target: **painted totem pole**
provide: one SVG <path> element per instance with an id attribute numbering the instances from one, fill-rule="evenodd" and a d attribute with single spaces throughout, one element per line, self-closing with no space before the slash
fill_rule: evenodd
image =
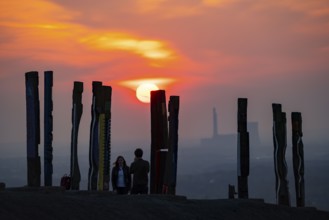
<path id="1" fill-rule="evenodd" d="M 53 149 L 52 145 L 53 137 L 52 130 L 53 132 L 53 118 L 52 114 L 53 108 L 52 96 L 53 78 L 53 72 L 51 71 L 45 71 L 44 74 L 44 129 L 44 185 L 47 186 L 52 186 L 52 181 L 53 167 L 52 163 L 53 157 Z"/>
<path id="2" fill-rule="evenodd" d="M 282 205 L 290 206 L 290 199 L 288 186 L 287 173 L 287 166 L 285 158 L 286 149 L 287 145 L 286 130 L 286 115 L 281 109 L 281 104 L 277 104 L 273 103 L 272 105 L 273 115 L 273 131 L 274 153 L 274 163 L 276 182 L 276 194 L 277 204 Z"/>
<path id="3" fill-rule="evenodd" d="M 155 91 L 151 91 L 151 101 L 150 105 L 151 109 L 151 160 L 150 183 L 150 194 L 161 194 L 163 190 L 164 176 L 166 157 L 168 153 L 168 127 L 167 118 L 166 103 L 165 90 L 157 90 Z"/>
<path id="4" fill-rule="evenodd" d="M 79 168 L 77 151 L 78 145 L 78 136 L 79 126 L 83 110 L 82 100 L 83 84 L 82 82 L 74 82 L 73 97 L 72 119 L 72 123 L 71 144 L 71 164 L 70 168 L 71 184 L 71 189 L 74 190 L 79 190 L 79 186 L 81 178 L 80 170 Z"/>
<path id="5" fill-rule="evenodd" d="M 238 150 L 237 148 L 238 156 L 238 198 L 242 198 L 247 199 L 248 197 L 248 187 L 249 165 L 249 134 L 247 131 L 247 99 L 245 98 L 239 98 L 238 101 Z"/>
<path id="6" fill-rule="evenodd" d="M 100 191 L 109 191 L 110 171 L 110 155 L 111 127 L 111 100 L 112 88 L 109 86 L 101 86 L 100 102 L 101 106 L 100 105 L 99 124 L 99 135 L 98 139 L 99 147 L 99 157 L 98 163 L 99 170 L 98 177 L 98 185 L 97 189 Z"/>
<path id="7" fill-rule="evenodd" d="M 166 164 L 165 177 L 163 192 L 164 194 L 168 194 L 175 195 L 176 193 L 176 182 L 177 174 L 178 140 L 178 133 L 179 117 L 178 119 L 179 111 L 179 96 L 170 96 L 170 98 L 168 106 L 169 115 L 168 119 L 169 123 L 169 146 Z"/>
<path id="8" fill-rule="evenodd" d="M 303 147 L 304 149 L 302 138 L 303 135 L 302 130 L 302 120 L 301 113 L 299 112 L 292 112 L 291 116 L 292 128 L 292 141 L 293 161 L 294 177 L 295 181 L 296 199 L 296 203 L 297 207 L 304 207 L 305 205 L 304 173 L 304 154 Z"/>
<path id="9" fill-rule="evenodd" d="M 26 107 L 27 129 L 27 178 L 29 187 L 40 187 L 40 179 L 41 169 L 40 158 L 38 150 L 38 146 L 40 143 L 40 114 L 39 97 L 38 86 L 39 82 L 38 77 L 38 72 L 32 71 L 25 73 L 26 97 Z"/>
<path id="10" fill-rule="evenodd" d="M 90 136 L 89 155 L 89 166 L 90 164 L 88 175 L 88 190 L 108 191 L 110 183 L 110 165 L 111 143 L 111 102 L 112 88 L 109 86 L 103 86 L 102 82 L 94 81 L 92 85 L 93 89 L 92 105 L 91 110 L 92 119 L 91 120 Z"/>

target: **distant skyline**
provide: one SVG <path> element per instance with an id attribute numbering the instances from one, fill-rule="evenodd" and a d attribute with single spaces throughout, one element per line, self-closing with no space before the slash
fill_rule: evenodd
<path id="1" fill-rule="evenodd" d="M 6 0 L 0 2 L 0 101 L 0 143 L 26 143 L 25 72 L 32 71 L 39 71 L 39 82 L 41 133 L 43 138 L 43 88 L 44 71 L 50 70 L 54 71 L 54 83 L 53 90 L 54 146 L 70 145 L 73 81 L 80 81 L 84 83 L 83 99 L 83 114 L 81 120 L 79 135 L 79 143 L 87 146 L 89 142 L 91 95 L 92 81 L 101 81 L 106 85 L 112 86 L 112 147 L 123 144 L 131 145 L 140 143 L 147 150 L 150 146 L 150 106 L 137 100 L 134 89 L 138 86 L 127 83 L 147 79 L 166 79 L 157 85 L 161 89 L 166 90 L 167 103 L 171 94 L 180 96 L 179 133 L 179 143 L 186 143 L 191 140 L 198 141 L 212 135 L 212 110 L 216 107 L 218 118 L 218 131 L 223 134 L 237 132 L 237 98 L 248 98 L 248 121 L 258 123 L 260 141 L 272 143 L 272 103 L 282 103 L 282 109 L 287 115 L 288 142 L 290 146 L 291 112 L 295 111 L 302 112 L 304 141 L 329 144 L 329 101 L 327 97 L 329 81 L 329 4 L 327 0 L 310 1 L 306 0 L 257 0 L 253 1 L 237 0 L 162 0 L 158 1 L 146 0 L 124 0 L 118 1 L 90 0 L 51 0 L 39 1 Z M 43 149 L 43 139 L 39 146 Z"/>

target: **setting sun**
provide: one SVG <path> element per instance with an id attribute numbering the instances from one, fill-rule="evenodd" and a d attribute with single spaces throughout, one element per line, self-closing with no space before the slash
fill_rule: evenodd
<path id="1" fill-rule="evenodd" d="M 150 101 L 150 92 L 154 90 L 158 90 L 159 89 L 155 84 L 149 83 L 142 83 L 136 90 L 136 96 L 138 99 L 139 100 L 144 103 L 149 103 Z"/>

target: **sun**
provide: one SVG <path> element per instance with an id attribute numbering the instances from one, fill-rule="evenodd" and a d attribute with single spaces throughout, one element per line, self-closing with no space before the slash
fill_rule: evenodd
<path id="1" fill-rule="evenodd" d="M 138 99 L 140 101 L 144 103 L 150 103 L 150 92 L 154 90 L 159 90 L 159 89 L 155 84 L 151 83 L 144 83 L 140 85 L 139 85 L 136 90 L 136 96 Z"/>

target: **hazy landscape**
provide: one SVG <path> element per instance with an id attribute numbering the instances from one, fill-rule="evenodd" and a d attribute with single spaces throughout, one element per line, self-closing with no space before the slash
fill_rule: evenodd
<path id="1" fill-rule="evenodd" d="M 189 199 L 228 199 L 228 184 L 237 186 L 236 155 L 236 147 L 230 148 L 209 147 L 200 145 L 194 146 L 180 146 L 178 155 L 177 195 L 185 196 Z M 318 209 L 329 211 L 329 154 L 328 145 L 305 143 L 304 158 L 305 156 L 305 197 L 306 206 L 315 207 Z M 272 147 L 270 144 L 266 146 L 251 147 L 250 154 L 249 198 L 262 199 L 267 203 L 276 204 L 275 195 L 275 180 L 272 151 Z M 5 182 L 7 187 L 20 187 L 27 185 L 26 161 L 26 157 L 7 157 L 4 149 L 0 157 L 0 182 Z M 53 174 L 53 186 L 59 186 L 61 176 L 70 172 L 69 168 L 70 164 L 69 159 L 69 155 L 62 155 L 56 156 L 56 153 L 53 160 L 54 171 Z M 87 176 L 89 164 L 87 152 L 80 152 L 79 157 L 79 161 L 81 176 L 80 190 L 87 190 Z M 288 145 L 286 158 L 288 166 L 288 176 L 291 202 L 291 206 L 295 207 L 295 194 L 291 155 L 291 149 Z M 111 161 L 113 162 L 118 155 L 124 155 L 128 164 L 132 161 L 133 157 L 132 151 L 123 151 L 117 150 L 112 152 Z M 149 153 L 147 148 L 145 148 L 145 158 L 149 159 Z M 40 179 L 43 185 L 43 168 Z M 43 166 L 43 157 L 40 152 L 42 164 Z"/>

